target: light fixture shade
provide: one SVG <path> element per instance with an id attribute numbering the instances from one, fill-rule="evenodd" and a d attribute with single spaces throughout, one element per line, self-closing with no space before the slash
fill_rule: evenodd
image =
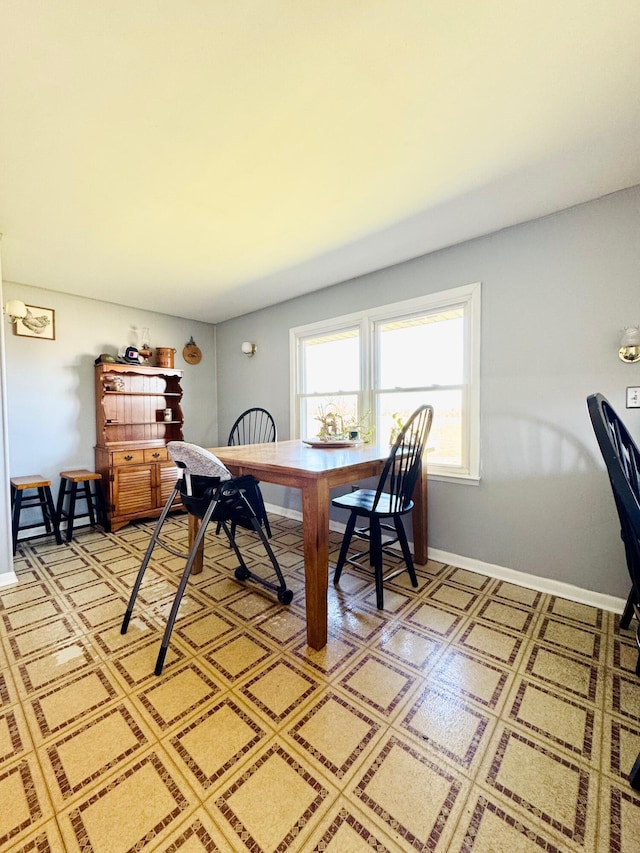
<path id="1" fill-rule="evenodd" d="M 256 344 L 249 341 L 243 341 L 241 347 L 241 349 L 244 354 L 250 357 L 254 355 L 257 349 Z"/>
<path id="2" fill-rule="evenodd" d="M 12 322 L 24 318 L 27 314 L 27 309 L 25 304 L 19 300 L 13 299 L 7 301 L 4 307 L 5 314 L 11 318 Z"/>
<path id="3" fill-rule="evenodd" d="M 620 344 L 621 347 L 635 347 L 640 346 L 640 327 L 635 326 L 624 328 Z"/>

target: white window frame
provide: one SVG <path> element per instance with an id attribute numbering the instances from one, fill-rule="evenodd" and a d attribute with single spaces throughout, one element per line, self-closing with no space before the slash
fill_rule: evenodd
<path id="1" fill-rule="evenodd" d="M 300 438 L 300 389 L 301 383 L 299 349 L 302 341 L 310 337 L 320 336 L 356 326 L 360 326 L 361 354 L 361 411 L 374 411 L 375 399 L 374 391 L 375 347 L 374 330 L 377 323 L 404 317 L 413 314 L 462 307 L 464 319 L 463 409 L 468 414 L 463 420 L 463 467 L 435 465 L 427 468 L 429 477 L 435 480 L 477 484 L 480 479 L 480 354 L 481 320 L 481 282 L 466 285 L 362 311 L 292 328 L 289 333 L 290 353 L 290 434 L 295 438 Z"/>

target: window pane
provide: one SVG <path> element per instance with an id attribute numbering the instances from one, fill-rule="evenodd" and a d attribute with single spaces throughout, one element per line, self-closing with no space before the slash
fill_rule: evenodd
<path id="1" fill-rule="evenodd" d="M 389 439 L 394 424 L 394 415 L 399 415 L 404 423 L 416 408 L 424 403 L 434 406 L 434 418 L 427 445 L 428 449 L 427 464 L 431 463 L 450 466 L 460 466 L 462 462 L 462 390 L 448 390 L 428 392 L 381 394 L 379 398 L 380 412 L 380 441 L 385 442 Z"/>
<path id="2" fill-rule="evenodd" d="M 462 307 L 447 311 L 382 323 L 378 326 L 379 346 L 379 388 L 424 387 L 436 385 L 460 385 L 463 381 L 464 328 Z"/>
<path id="3" fill-rule="evenodd" d="M 346 390 L 360 390 L 360 366 L 359 329 L 351 329 L 324 336 L 302 341 L 303 366 L 302 393 L 319 393 Z"/>

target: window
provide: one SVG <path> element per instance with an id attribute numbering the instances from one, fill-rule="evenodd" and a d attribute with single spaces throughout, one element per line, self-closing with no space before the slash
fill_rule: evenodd
<path id="1" fill-rule="evenodd" d="M 327 423 L 341 435 L 355 430 L 382 443 L 389 441 L 395 427 L 402 422 L 422 403 L 434 406 L 434 420 L 428 443 L 428 466 L 431 474 L 464 479 L 477 479 L 479 475 L 479 382 L 480 284 L 475 284 L 292 329 L 290 333 L 292 366 L 295 380 L 292 384 L 292 435 L 304 438 L 316 437 Z"/>

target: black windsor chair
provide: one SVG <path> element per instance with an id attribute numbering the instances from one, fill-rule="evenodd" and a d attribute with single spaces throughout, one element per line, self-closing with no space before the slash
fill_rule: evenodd
<path id="1" fill-rule="evenodd" d="M 166 444 L 169 455 L 181 470 L 175 486 L 158 520 L 136 578 L 121 628 L 121 635 L 126 633 L 144 574 L 156 544 L 173 555 L 187 559 L 168 619 L 155 667 L 155 675 L 161 675 L 173 628 L 191 571 L 209 523 L 214 520 L 223 528 L 239 562 L 234 576 L 241 581 L 251 579 L 276 592 L 280 603 L 288 605 L 294 594 L 288 589 L 276 557 L 264 533 L 258 517 L 261 501 L 256 479 L 249 475 L 234 478 L 225 466 L 211 453 L 202 447 L 185 442 L 173 441 Z M 200 519 L 199 527 L 188 554 L 160 536 L 162 528 L 178 493 L 188 513 Z M 278 583 L 250 571 L 239 549 L 235 533 L 238 526 L 255 532 L 263 545 Z"/>
<path id="2" fill-rule="evenodd" d="M 231 429 L 228 440 L 228 446 L 275 442 L 277 438 L 277 428 L 273 417 L 267 410 L 257 407 L 247 409 L 237 419 Z"/>
<path id="3" fill-rule="evenodd" d="M 403 524 L 402 517 L 413 509 L 412 495 L 421 470 L 422 457 L 433 419 L 433 406 L 422 405 L 413 413 L 401 431 L 392 448 L 375 490 L 359 489 L 332 500 L 332 505 L 350 511 L 340 552 L 334 574 L 334 584 L 338 584 L 345 562 L 350 563 L 360 570 L 371 571 L 363 562 L 367 556 L 375 578 L 377 609 L 383 609 L 383 584 L 407 570 L 413 587 L 418 586 L 412 557 Z M 397 559 L 399 553 L 389 550 L 391 545 L 399 542 L 405 564 L 384 574 L 383 557 L 385 553 Z M 353 535 L 368 542 L 368 549 L 347 557 Z M 355 528 L 358 516 L 368 519 L 369 527 Z M 382 531 L 390 531 L 392 535 L 384 540 Z"/>
<path id="4" fill-rule="evenodd" d="M 621 628 L 629 628 L 633 614 L 640 620 L 640 452 L 621 420 L 603 395 L 594 393 L 587 398 L 587 407 L 597 441 L 607 469 L 621 528 L 621 536 L 624 546 L 627 566 L 632 585 L 621 620 Z M 631 771 L 629 779 L 632 786 L 640 791 L 640 754 Z M 636 642 L 640 651 L 640 623 L 636 632 Z M 640 676 L 640 655 L 636 667 L 636 674 Z"/>
<path id="5" fill-rule="evenodd" d="M 230 431 L 227 444 L 231 446 L 275 442 L 277 438 L 277 428 L 273 416 L 265 409 L 258 407 L 253 407 L 246 410 L 237 418 Z M 264 527 L 268 537 L 271 538 L 271 530 L 264 502 L 260 488 L 257 486 L 259 506 L 257 510 L 257 515 L 260 522 Z"/>

